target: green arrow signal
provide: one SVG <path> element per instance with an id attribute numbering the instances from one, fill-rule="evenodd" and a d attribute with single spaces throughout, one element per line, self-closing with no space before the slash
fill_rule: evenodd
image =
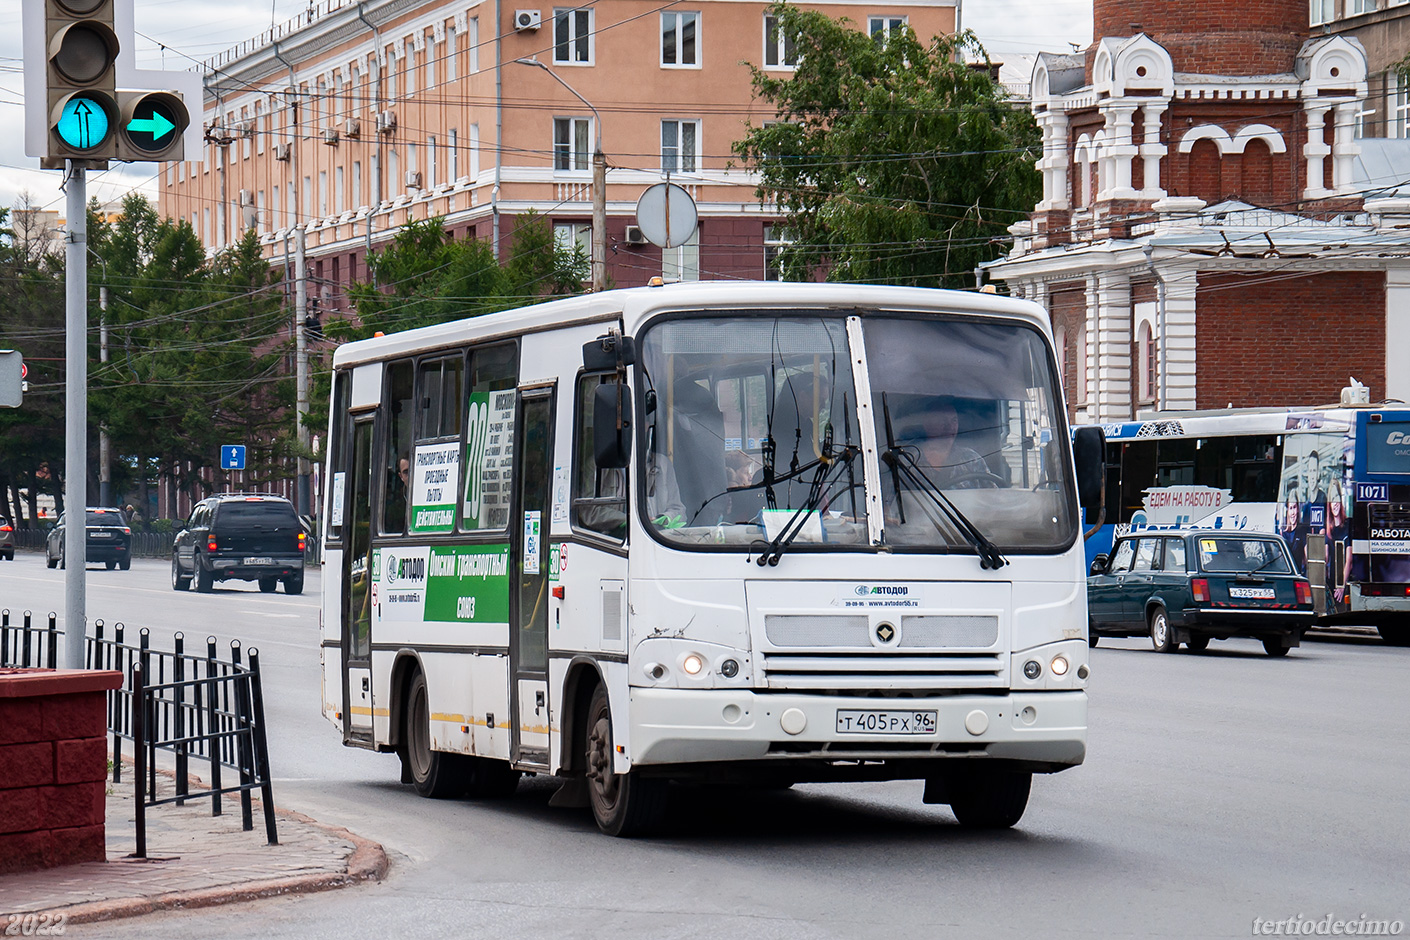
<path id="1" fill-rule="evenodd" d="M 162 138 L 175 129 L 175 125 L 160 112 L 154 111 L 151 119 L 132 119 L 127 128 L 129 132 L 147 132 L 151 134 L 154 142 Z"/>

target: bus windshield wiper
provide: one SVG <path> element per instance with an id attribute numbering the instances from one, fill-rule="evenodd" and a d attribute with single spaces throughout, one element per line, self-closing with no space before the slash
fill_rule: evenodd
<path id="1" fill-rule="evenodd" d="M 912 457 L 902 449 L 895 447 L 890 431 L 888 415 L 888 449 L 881 457 L 892 468 L 897 490 L 898 507 L 900 500 L 900 483 L 903 478 L 914 490 L 927 495 L 949 522 L 974 547 L 982 568 L 996 570 L 1009 563 L 999 550 L 924 473 Z"/>
<path id="2" fill-rule="evenodd" d="M 825 428 L 821 451 L 809 493 L 803 504 L 791 515 L 776 537 L 769 541 L 757 561 L 758 566 L 776 566 L 783 555 L 802 531 L 810 513 L 816 511 L 829 491 L 829 485 L 839 476 L 842 469 L 850 467 L 852 461 L 860 451 L 857 447 L 846 445 L 833 454 L 833 429 L 830 423 Z"/>

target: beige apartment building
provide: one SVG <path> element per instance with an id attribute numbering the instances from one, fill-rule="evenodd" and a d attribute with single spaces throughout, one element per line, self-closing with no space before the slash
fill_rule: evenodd
<path id="1" fill-rule="evenodd" d="M 606 251 L 609 285 L 635 286 L 658 274 L 670 279 L 766 277 L 778 244 L 771 214 L 755 194 L 755 180 L 732 160 L 731 146 L 746 129 L 774 118 L 766 104 L 753 100 L 748 63 L 786 75 L 796 64 L 796 51 L 779 37 L 766 5 L 756 0 L 661 1 L 607 0 L 576 7 L 534 6 L 534 0 L 326 0 L 308 13 L 206 62 L 205 159 L 167 166 L 160 180 L 160 211 L 190 222 L 209 250 L 220 248 L 255 226 L 275 264 L 290 254 L 294 226 L 304 225 L 310 272 L 324 311 L 344 307 L 340 285 L 365 276 L 365 257 L 408 221 L 440 215 L 455 237 L 479 237 L 508 249 L 516 218 L 531 209 L 551 220 L 559 237 L 589 244 L 592 212 L 592 153 L 599 134 L 608 165 Z M 907 23 L 923 39 L 955 30 L 957 0 L 808 4 L 878 35 Z M 668 176 L 695 197 L 700 221 L 691 243 L 663 251 L 642 240 L 634 215 L 637 199 Z M 515 60 L 536 59 L 546 70 Z"/>

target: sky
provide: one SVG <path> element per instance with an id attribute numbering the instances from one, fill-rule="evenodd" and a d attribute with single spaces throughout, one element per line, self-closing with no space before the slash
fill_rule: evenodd
<path id="1" fill-rule="evenodd" d="M 307 0 L 135 0 L 137 67 L 147 69 L 186 69 L 279 23 L 289 20 L 308 5 Z M 1010 61 L 1042 51 L 1069 52 L 1072 42 L 1084 47 L 1091 41 L 1092 0 L 964 0 L 962 26 L 974 30 L 994 61 Z M 37 158 L 25 157 L 23 142 L 23 68 L 21 44 L 21 0 L 4 0 L 0 5 L 0 206 L 13 206 L 24 191 L 35 205 L 63 212 L 65 199 L 59 189 L 61 171 L 39 171 Z M 88 175 L 88 196 L 104 202 L 115 201 L 136 187 L 155 195 L 156 164 L 135 164 Z"/>

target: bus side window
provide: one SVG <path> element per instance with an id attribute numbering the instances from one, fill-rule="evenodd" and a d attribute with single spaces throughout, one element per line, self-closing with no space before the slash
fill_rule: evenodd
<path id="1" fill-rule="evenodd" d="M 384 402 L 385 442 L 384 483 L 382 492 L 381 535 L 405 534 L 409 510 L 411 478 L 411 448 L 413 408 L 413 372 L 411 361 L 401 361 L 389 364 L 386 395 Z"/>
<path id="2" fill-rule="evenodd" d="M 518 348 L 516 343 L 510 342 L 471 350 L 463 413 L 465 429 L 462 445 L 463 481 L 459 524 L 461 532 L 502 531 L 508 527 L 514 455 L 515 417 L 517 398 Z M 454 417 L 459 429 L 461 409 L 457 408 Z"/>
<path id="3" fill-rule="evenodd" d="M 627 522 L 627 471 L 620 469 L 598 469 L 595 461 L 593 441 L 594 394 L 597 387 L 616 377 L 597 374 L 579 376 L 574 403 L 574 462 L 571 521 L 574 527 L 591 531 L 619 540 L 625 539 Z"/>
<path id="4" fill-rule="evenodd" d="M 334 380 L 332 430 L 332 438 L 329 444 L 329 456 L 330 481 L 347 480 L 348 462 L 346 456 L 347 440 L 351 427 L 349 412 L 351 373 L 347 371 L 337 372 Z M 340 542 L 342 535 L 344 484 L 335 482 L 330 488 L 328 512 L 328 538 L 331 543 Z"/>

